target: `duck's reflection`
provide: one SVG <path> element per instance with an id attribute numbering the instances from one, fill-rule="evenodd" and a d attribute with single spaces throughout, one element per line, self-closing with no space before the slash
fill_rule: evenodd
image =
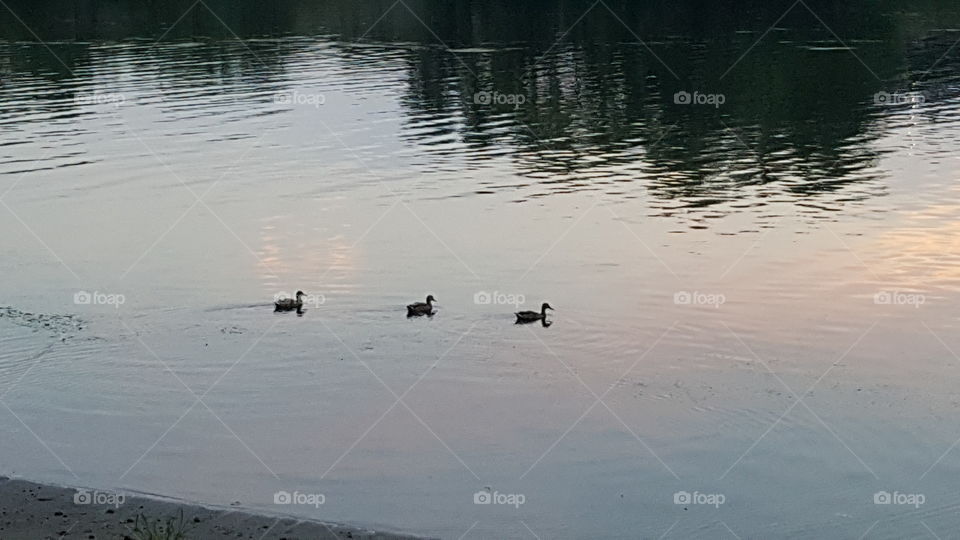
<path id="1" fill-rule="evenodd" d="M 295 311 L 298 317 L 302 317 L 306 311 L 302 306 L 291 307 L 287 308 L 275 307 L 274 313 Z"/>
<path id="2" fill-rule="evenodd" d="M 538 322 L 545 328 L 550 327 L 554 322 L 546 319 L 532 320 L 522 320 L 518 319 L 515 323 L 517 325 L 523 325 L 532 324 Z"/>

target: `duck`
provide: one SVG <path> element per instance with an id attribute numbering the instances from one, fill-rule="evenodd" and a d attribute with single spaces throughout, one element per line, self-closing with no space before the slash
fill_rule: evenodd
<path id="1" fill-rule="evenodd" d="M 540 312 L 530 311 L 515 312 L 517 319 L 516 323 L 518 324 L 538 321 L 542 321 L 546 322 L 546 311 L 554 309 L 547 303 L 543 303 Z"/>
<path id="2" fill-rule="evenodd" d="M 302 297 L 306 294 L 302 291 L 297 291 L 296 298 L 283 298 L 275 300 L 275 311 L 291 311 L 296 309 L 299 312 L 302 308 L 303 304 Z"/>
<path id="3" fill-rule="evenodd" d="M 417 302 L 406 306 L 408 316 L 433 315 L 433 310 L 432 303 L 437 301 L 432 295 L 427 295 L 425 303 Z"/>

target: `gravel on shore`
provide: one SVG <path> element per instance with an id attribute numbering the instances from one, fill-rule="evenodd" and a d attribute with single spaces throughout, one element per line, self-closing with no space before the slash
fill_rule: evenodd
<path id="1" fill-rule="evenodd" d="M 0 477 L 0 538 L 5 540 L 74 539 L 138 539 L 134 531 L 138 518 L 164 522 L 171 518 L 179 522 L 181 511 L 187 539 L 230 538 L 261 540 L 333 540 L 346 539 L 369 540 L 413 540 L 419 537 L 367 530 L 316 521 L 254 513 L 240 508 L 216 508 L 137 495 L 45 485 L 18 479 Z"/>

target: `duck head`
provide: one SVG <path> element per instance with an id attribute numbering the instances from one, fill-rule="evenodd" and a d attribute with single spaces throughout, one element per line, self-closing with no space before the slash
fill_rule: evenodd
<path id="1" fill-rule="evenodd" d="M 297 291 L 296 296 L 297 301 L 300 301 L 301 297 L 305 295 L 306 294 L 302 291 Z"/>
<path id="2" fill-rule="evenodd" d="M 426 302 L 428 305 L 432 303 L 432 302 L 436 302 L 436 299 L 432 296 L 434 295 L 428 295 L 426 299 Z"/>
<path id="3" fill-rule="evenodd" d="M 543 303 L 542 306 L 541 310 L 544 314 L 548 309 L 551 310 L 555 310 L 547 303 Z"/>

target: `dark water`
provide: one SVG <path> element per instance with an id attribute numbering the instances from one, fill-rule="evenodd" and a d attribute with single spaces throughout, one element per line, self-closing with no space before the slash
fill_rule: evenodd
<path id="1" fill-rule="evenodd" d="M 0 473 L 107 489 L 126 489 L 452 538 L 947 537 L 958 524 L 956 388 L 959 193 L 956 186 L 960 128 L 960 8 L 948 2 L 336 2 L 32 2 L 7 0 L 0 10 L 0 421 Z M 552 326 L 514 326 L 512 312 L 547 301 L 556 308 Z M 309 292 L 304 316 L 271 312 L 275 293 Z M 432 292 L 441 302 L 436 317 L 406 320 L 403 306 Z M 277 491 L 324 494 L 323 506 L 274 504 Z M 473 504 L 476 491 L 523 496 L 522 506 Z M 924 504 L 874 504 L 881 491 L 902 502 L 922 496 Z M 698 500 L 723 504 L 675 504 L 685 493 Z"/>

